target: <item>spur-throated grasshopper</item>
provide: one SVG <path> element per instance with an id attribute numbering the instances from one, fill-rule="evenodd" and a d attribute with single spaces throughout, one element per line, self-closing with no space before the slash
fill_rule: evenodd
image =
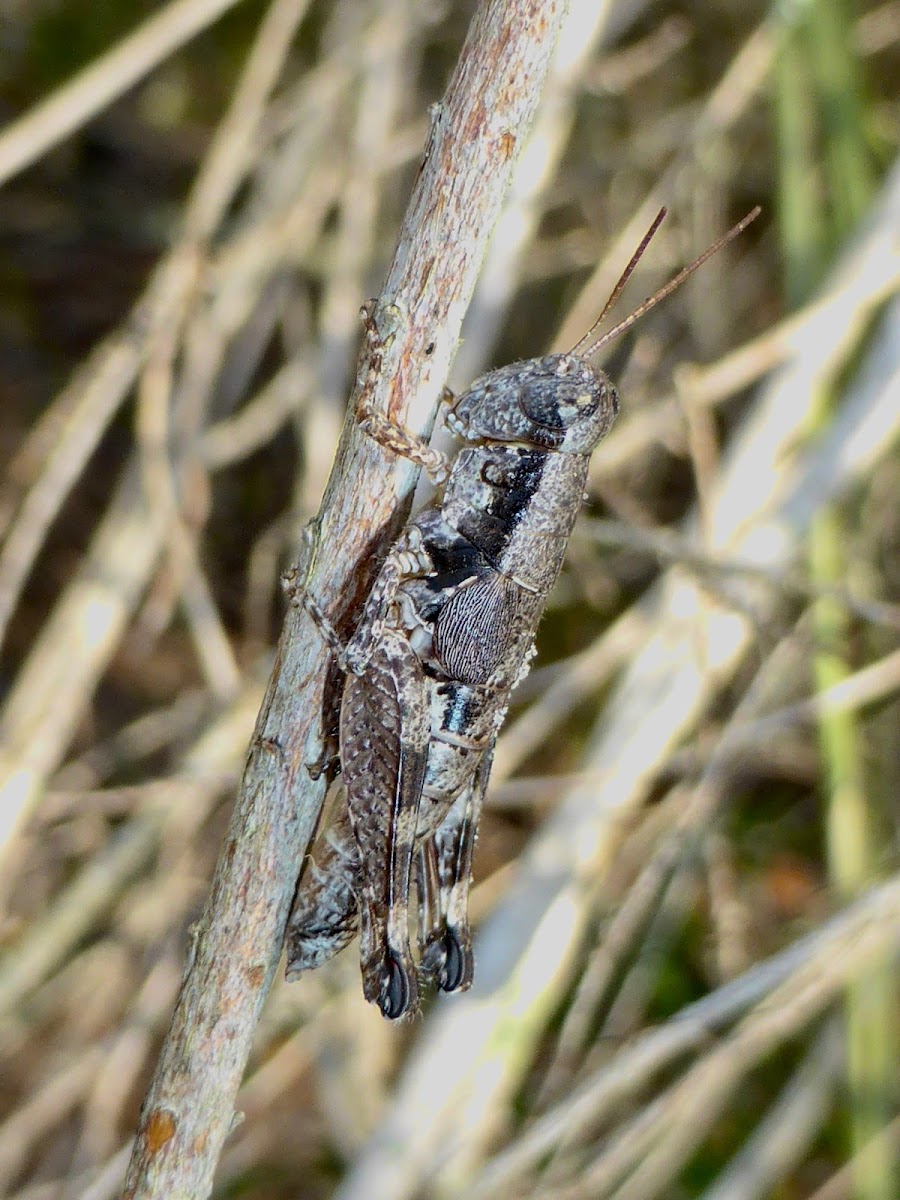
<path id="1" fill-rule="evenodd" d="M 331 789 L 317 841 L 303 869 L 287 931 L 288 978 L 321 964 L 360 932 L 364 994 L 391 1020 L 417 1009 L 419 985 L 407 927 L 413 869 L 419 901 L 418 937 L 420 965 L 446 992 L 470 987 L 474 973 L 467 904 L 474 844 L 496 738 L 514 688 L 527 672 L 538 622 L 560 570 L 585 488 L 591 452 L 609 430 L 617 413 L 617 393 L 605 374 L 588 363 L 595 351 L 629 327 L 755 217 L 757 210 L 605 336 L 593 337 L 665 214 L 661 211 L 594 326 L 572 351 L 520 362 L 490 372 L 454 401 L 445 422 L 464 444 L 452 461 L 371 411 L 362 415 L 363 427 L 381 444 L 425 466 L 441 490 L 407 524 L 385 558 L 352 637 L 344 647 L 313 599 L 300 590 L 296 599 L 308 606 L 346 674 L 340 713 L 340 779 Z"/>

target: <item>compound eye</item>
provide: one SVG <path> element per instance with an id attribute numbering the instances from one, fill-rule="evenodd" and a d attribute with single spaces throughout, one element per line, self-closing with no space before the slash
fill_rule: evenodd
<path id="1" fill-rule="evenodd" d="M 541 386 L 531 386 L 526 384 L 519 393 L 518 401 L 523 414 L 534 424 L 550 430 L 563 430 L 567 424 L 557 391 L 545 383 Z"/>
<path id="2" fill-rule="evenodd" d="M 519 405 L 525 415 L 535 424 L 551 430 L 565 430 L 575 421 L 594 412 L 597 406 L 596 398 L 588 390 L 572 395 L 560 394 L 560 390 L 545 386 L 540 388 L 524 387 L 519 395 Z"/>

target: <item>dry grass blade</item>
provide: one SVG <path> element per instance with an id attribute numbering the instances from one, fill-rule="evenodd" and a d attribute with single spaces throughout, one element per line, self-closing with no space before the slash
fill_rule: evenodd
<path id="1" fill-rule="evenodd" d="M 471 1192 L 479 1198 L 497 1194 L 498 1189 L 512 1187 L 564 1138 L 571 1140 L 598 1122 L 610 1120 L 659 1073 L 689 1053 L 705 1050 L 711 1039 L 747 1013 L 757 1014 L 745 1018 L 750 1029 L 778 1029 L 779 1009 L 772 996 L 805 996 L 814 1003 L 828 1003 L 823 969 L 830 968 L 832 990 L 852 973 L 842 956 L 847 949 L 858 945 L 865 932 L 873 941 L 861 950 L 862 959 L 879 953 L 879 948 L 897 937 L 890 929 L 900 902 L 900 883 L 895 879 L 834 918 L 813 935 L 768 962 L 753 967 L 745 975 L 685 1009 L 664 1026 L 648 1032 L 621 1053 L 614 1063 L 580 1085 L 576 1091 L 535 1123 L 520 1139 L 489 1164 Z M 722 1061 L 739 1068 L 740 1061 L 731 1044 L 722 1047 Z M 805 1018 L 805 1012 L 794 1011 L 781 1016 L 788 1026 L 795 1017 Z"/>
<path id="2" fill-rule="evenodd" d="M 671 1087 L 639 1118 L 640 1130 L 636 1137 L 622 1139 L 588 1171 L 576 1190 L 578 1196 L 613 1196 L 617 1200 L 652 1200 L 661 1195 L 730 1098 L 756 1066 L 833 1004 L 853 975 L 896 951 L 897 937 L 889 928 L 894 916 L 876 921 L 851 943 L 845 943 L 838 956 L 827 963 L 821 961 L 787 981 L 739 1023 L 736 1029 Z"/>
<path id="3" fill-rule="evenodd" d="M 261 28 L 236 96 L 205 162 L 186 213 L 183 236 L 155 272 L 130 321 L 87 364 L 71 387 L 79 397 L 74 406 L 65 394 L 56 404 L 67 412 L 67 420 L 37 480 L 27 494 L 0 554 L 0 639 L 52 519 L 159 340 L 169 338 L 197 284 L 199 239 L 209 239 L 248 168 L 248 151 L 295 30 L 306 8 L 304 0 L 277 0 Z M 101 672 L 107 665 L 161 552 L 164 512 L 146 510 L 133 479 L 126 471 L 118 498 L 113 501 L 80 577 L 60 602 L 45 636 L 33 652 L 4 708 L 0 761 L 0 856 L 40 795 L 48 774 L 57 766 Z M 229 671 L 225 691 L 236 682 L 234 672 Z"/>
<path id="4" fill-rule="evenodd" d="M 702 1200 L 763 1200 L 780 1179 L 791 1172 L 806 1154 L 811 1143 L 821 1130 L 833 1099 L 842 1061 L 842 1050 L 840 1032 L 834 1021 L 827 1023 L 786 1088 L 760 1122 L 754 1134 L 722 1175 L 702 1194 Z"/>
<path id="5" fill-rule="evenodd" d="M 235 5 L 239 0 L 173 0 L 167 6 L 101 59 L 93 63 L 68 84 L 3 132 L 0 142 L 0 184 L 44 154 L 56 143 L 72 133 L 181 46 Z"/>
<path id="6" fill-rule="evenodd" d="M 151 860 L 174 813 L 190 799 L 190 820 L 200 822 L 219 796 L 230 787 L 242 760 L 242 746 L 249 736 L 262 693 L 259 684 L 251 681 L 226 711 L 210 724 L 184 755 L 171 780 L 155 793 L 158 803 L 133 819 L 61 889 L 53 903 L 0 960 L 0 1014 L 7 1014 L 69 955 L 105 911 L 117 901 L 130 880 Z"/>

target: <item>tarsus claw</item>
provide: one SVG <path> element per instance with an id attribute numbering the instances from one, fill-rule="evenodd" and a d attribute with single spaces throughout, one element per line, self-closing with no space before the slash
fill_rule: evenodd
<path id="1" fill-rule="evenodd" d="M 409 1010 L 412 990 L 408 971 L 394 954 L 389 952 L 385 960 L 385 971 L 381 994 L 379 998 L 379 1006 L 385 1018 L 392 1020 L 402 1017 Z"/>

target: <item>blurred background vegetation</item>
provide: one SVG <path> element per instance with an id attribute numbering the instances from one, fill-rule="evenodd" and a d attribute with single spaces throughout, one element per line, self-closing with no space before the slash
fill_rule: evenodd
<path id="1" fill-rule="evenodd" d="M 584 806 L 609 773 L 608 732 L 650 718 L 667 685 L 639 675 L 640 652 L 671 628 L 677 580 L 689 579 L 699 625 L 724 612 L 741 621 L 740 643 L 725 663 L 703 662 L 703 702 L 652 759 L 651 779 L 613 806 L 602 875 L 580 889 L 582 923 L 567 961 L 508 999 L 515 1014 L 469 1062 L 469 1108 L 454 1092 L 439 1115 L 409 1111 L 386 1171 L 372 1138 L 421 1087 L 439 1108 L 443 1081 L 433 1048 L 471 1001 L 439 999 L 419 1022 L 393 1029 L 362 1001 L 355 950 L 270 999 L 218 1179 L 223 1196 L 439 1196 L 895 1199 L 900 1194 L 897 951 L 900 730 L 900 418 L 900 4 L 573 3 L 571 24 L 510 209 L 495 241 L 451 383 L 458 389 L 489 367 L 578 340 L 661 201 L 672 211 L 629 292 L 639 299 L 758 202 L 765 215 L 639 328 L 620 382 L 622 416 L 595 463 L 589 500 L 499 759 L 476 856 L 475 919 L 506 929 L 518 858 L 541 846 L 573 787 Z M 90 66 L 109 79 L 109 51 L 153 17 L 215 6 L 105 0 L 3 0 L 0 13 L 0 421 L 0 835 L 0 1194 L 45 1200 L 117 1195 L 131 1135 L 224 830 L 281 619 L 280 577 L 318 505 L 353 375 L 361 303 L 381 287 L 427 132 L 427 107 L 442 96 L 475 5 L 447 0 L 244 0 L 150 59 L 137 79 L 20 167 L 9 148 L 15 122 Z M 757 422 L 773 433 L 784 475 L 730 475 Z M 754 526 L 761 511 L 790 514 L 788 543 L 759 555 L 721 530 Z M 880 898 L 848 937 L 836 914 L 861 896 Z M 752 972 L 764 960 L 784 964 L 766 983 Z M 804 702 L 819 692 L 834 700 L 816 715 Z M 677 1041 L 695 1012 L 700 1032 Z"/>

